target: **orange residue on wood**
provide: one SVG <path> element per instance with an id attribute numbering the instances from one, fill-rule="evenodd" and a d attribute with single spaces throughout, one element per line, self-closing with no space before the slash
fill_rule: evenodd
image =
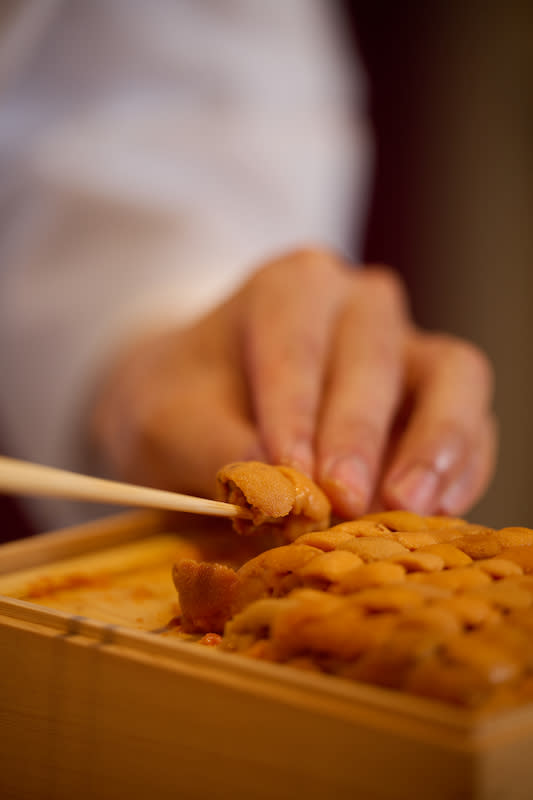
<path id="1" fill-rule="evenodd" d="M 147 599 L 153 598 L 155 596 L 155 592 L 147 586 L 141 585 L 132 588 L 131 593 L 131 599 L 137 602 L 141 602 Z"/>
<path id="2" fill-rule="evenodd" d="M 109 585 L 109 577 L 102 575 L 89 575 L 81 573 L 72 573 L 72 574 L 54 578 L 43 576 L 29 586 L 24 595 L 25 598 L 30 599 L 41 598 L 60 591 L 82 588 L 93 587 L 103 587 Z"/>

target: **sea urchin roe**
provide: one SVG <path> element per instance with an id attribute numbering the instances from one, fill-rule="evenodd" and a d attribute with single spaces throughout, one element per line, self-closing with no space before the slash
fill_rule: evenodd
<path id="1" fill-rule="evenodd" d="M 239 580 L 234 570 L 221 564 L 214 564 L 184 559 L 173 566 L 172 576 L 179 598 L 182 630 L 186 632 L 222 632 L 225 622 L 231 617 L 236 592 L 239 585 Z"/>
<path id="2" fill-rule="evenodd" d="M 221 565 L 186 563 L 175 569 L 184 622 L 206 632 L 221 632 L 220 650 L 380 685 L 476 709 L 528 703 L 533 695 L 533 531 L 523 528 L 492 529 L 458 520 L 414 515 L 407 512 L 385 512 L 300 536 L 296 541 L 262 552 L 233 571 Z M 282 523 L 305 515 L 306 524 L 317 514 L 311 498 L 291 484 L 289 468 L 278 475 L 293 487 L 287 490 L 291 508 L 282 517 L 271 494 L 256 512 Z M 234 499 L 240 491 L 245 502 L 262 500 L 239 475 L 240 489 L 235 482 Z"/>
<path id="3" fill-rule="evenodd" d="M 233 524 L 236 531 L 242 534 L 253 534 L 259 529 L 264 530 L 270 528 L 281 530 L 287 540 L 293 540 L 307 531 L 320 530 L 328 528 L 331 508 L 326 495 L 309 477 L 289 467 L 269 465 L 255 461 L 230 463 L 217 473 L 217 491 L 219 499 L 245 507 L 251 511 L 251 519 L 236 519 Z"/>

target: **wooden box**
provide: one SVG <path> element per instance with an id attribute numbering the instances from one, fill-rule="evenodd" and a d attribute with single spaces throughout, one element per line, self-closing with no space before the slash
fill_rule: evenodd
<path id="1" fill-rule="evenodd" d="M 239 546 L 226 523 L 210 523 L 183 515 L 170 518 L 154 513 L 135 512 L 0 547 L 0 798 L 11 798 L 222 798 L 328 798 L 460 800 L 466 798 L 529 800 L 533 795 L 533 711 L 531 707 L 483 716 L 394 692 L 225 654 L 172 633 L 172 616 L 178 610 L 169 571 L 173 560 L 181 555 L 224 554 Z"/>

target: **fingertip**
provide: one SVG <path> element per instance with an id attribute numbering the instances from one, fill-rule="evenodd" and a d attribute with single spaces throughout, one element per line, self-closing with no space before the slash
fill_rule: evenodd
<path id="1" fill-rule="evenodd" d="M 333 513 L 343 519 L 351 520 L 359 517 L 364 514 L 367 508 L 367 504 L 364 498 L 354 492 L 354 491 L 339 483 L 331 480 L 327 480 L 320 483 L 322 489 L 323 489 L 331 503 Z"/>
<path id="2" fill-rule="evenodd" d="M 489 484 L 492 471 L 490 458 L 483 458 L 485 448 L 481 446 L 460 474 L 446 485 L 439 500 L 439 513 L 457 516 L 463 514 L 470 509 Z"/>
<path id="3" fill-rule="evenodd" d="M 300 440 L 285 449 L 277 460 L 280 464 L 291 467 L 310 476 L 313 474 L 313 454 L 311 444 L 306 440 Z"/>
<path id="4" fill-rule="evenodd" d="M 370 493 L 370 476 L 369 469 L 365 462 L 357 456 L 345 456 L 340 458 L 327 460 L 320 471 L 319 482 L 331 501 L 334 512 L 345 519 L 353 519 L 364 513 L 368 504 Z"/>
<path id="5" fill-rule="evenodd" d="M 388 507 L 407 510 L 420 514 L 426 514 L 433 511 L 440 483 L 439 474 L 432 468 L 424 464 L 415 464 L 385 485 L 384 498 Z"/>
<path id="6" fill-rule="evenodd" d="M 443 493 L 439 502 L 439 512 L 443 514 L 453 516 L 462 514 L 469 508 L 472 502 L 473 476 L 468 472 L 448 487 Z"/>

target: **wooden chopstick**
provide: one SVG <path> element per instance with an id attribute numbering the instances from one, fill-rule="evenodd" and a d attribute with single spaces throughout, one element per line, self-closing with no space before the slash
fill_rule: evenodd
<path id="1" fill-rule="evenodd" d="M 0 455 L 0 492 L 28 496 L 51 497 L 128 506 L 135 506 L 233 518 L 237 517 L 250 518 L 249 510 L 240 506 L 213 500 L 93 477 L 12 458 Z"/>

